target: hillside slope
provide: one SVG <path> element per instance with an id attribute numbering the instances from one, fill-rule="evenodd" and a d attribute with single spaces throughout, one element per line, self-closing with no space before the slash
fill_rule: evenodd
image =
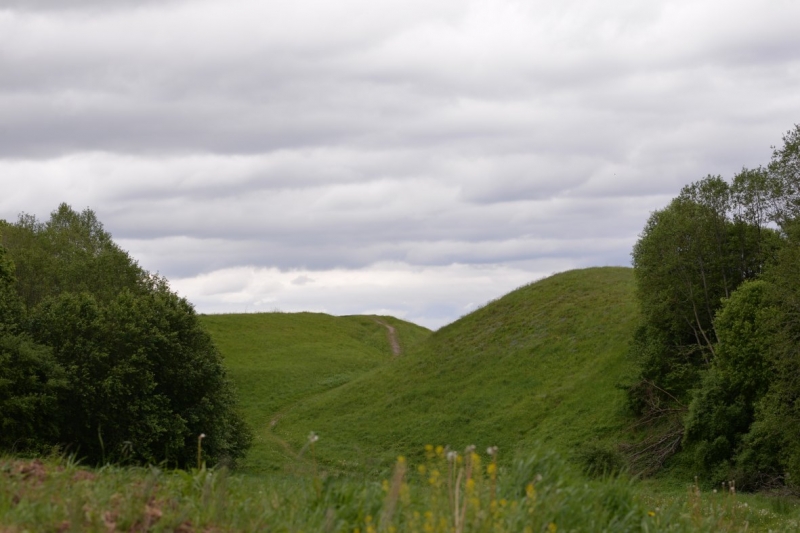
<path id="1" fill-rule="evenodd" d="M 562 273 L 518 289 L 434 333 L 402 357 L 395 358 L 340 387 L 300 400 L 272 429 L 274 436 L 299 450 L 311 430 L 321 435 L 316 454 L 330 467 L 360 472 L 387 464 L 398 454 L 414 453 L 427 443 L 448 444 L 459 449 L 471 443 L 482 447 L 498 445 L 506 457 L 538 440 L 569 454 L 588 444 L 616 439 L 626 424 L 621 412 L 624 394 L 614 387 L 632 371 L 624 355 L 638 316 L 631 268 L 596 268 Z M 286 467 L 296 459 L 286 455 L 288 463 L 268 465 L 273 468 Z"/>
<path id="2" fill-rule="evenodd" d="M 402 349 L 406 351 L 427 337 L 431 331 L 419 326 L 390 317 L 352 316 L 338 317 L 317 313 L 260 313 L 252 314 L 202 315 L 201 319 L 225 358 L 226 367 L 236 386 L 245 417 L 255 430 L 256 440 L 243 466 L 246 470 L 261 471 L 285 460 L 283 449 L 270 432 L 270 425 L 281 418 L 285 410 L 299 401 L 345 384 L 366 372 L 388 362 L 392 357 L 392 347 L 388 338 L 386 325 L 394 326 Z"/>

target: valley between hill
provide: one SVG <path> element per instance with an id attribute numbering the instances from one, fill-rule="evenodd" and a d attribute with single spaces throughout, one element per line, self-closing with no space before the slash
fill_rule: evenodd
<path id="1" fill-rule="evenodd" d="M 507 459 L 541 442 L 571 458 L 618 441 L 628 422 L 622 413 L 624 395 L 615 385 L 629 377 L 633 365 L 626 358 L 627 346 L 637 319 L 632 269 L 609 267 L 565 272 L 520 288 L 433 333 L 398 319 L 383 316 L 379 320 L 394 327 L 403 346 L 403 357 L 393 357 L 384 325 L 369 316 L 336 317 L 309 313 L 290 314 L 280 313 L 203 316 L 203 321 L 221 350 L 238 391 L 247 418 L 256 430 L 257 440 L 243 466 L 249 472 L 286 471 L 304 467 L 296 452 L 302 449 L 311 431 L 320 435 L 316 458 L 330 470 L 366 473 L 387 468 L 398 454 L 421 453 L 425 444 L 443 444 L 460 450 L 467 445 L 498 446 Z"/>

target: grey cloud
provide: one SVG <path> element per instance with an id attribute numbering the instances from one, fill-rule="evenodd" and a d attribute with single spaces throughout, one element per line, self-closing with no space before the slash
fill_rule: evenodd
<path id="1" fill-rule="evenodd" d="M 2 0 L 0 3 L 0 10 L 27 11 L 63 11 L 93 9 L 91 10 L 128 9 L 149 4 L 164 4 L 171 1 L 179 1 L 177 0 Z"/>
<path id="2" fill-rule="evenodd" d="M 580 38 L 581 30 L 603 28 L 602 24 L 566 28 L 566 49 L 536 50 L 538 39 L 494 41 L 473 27 L 480 24 L 451 7 L 437 23 L 420 24 L 412 19 L 410 28 L 383 23 L 391 31 L 388 37 L 364 30 L 353 39 L 332 28 L 313 34 L 314 25 L 299 30 L 305 41 L 279 31 L 280 38 L 267 38 L 251 24 L 237 38 L 229 29 L 194 15 L 188 3 L 162 14 L 155 9 L 133 18 L 113 15 L 67 29 L 88 35 L 72 45 L 66 29 L 37 45 L 23 34 L 7 38 L 8 50 L 3 65 L 9 90 L 2 113 L 13 134 L 2 137 L 5 154 L 49 155 L 83 149 L 154 153 L 189 151 L 257 153 L 281 148 L 337 144 L 381 146 L 417 144 L 472 148 L 480 145 L 491 155 L 502 150 L 530 148 L 574 154 L 603 149 L 600 143 L 618 137 L 616 150 L 625 150 L 641 124 L 613 124 L 614 136 L 581 140 L 622 114 L 653 116 L 653 128 L 671 112 L 673 124 L 697 113 L 700 119 L 718 99 L 714 86 L 702 82 L 714 73 L 702 67 L 717 64 L 725 77 L 751 74 L 742 64 L 720 62 L 736 42 L 711 43 L 710 52 L 697 54 L 673 33 L 662 35 L 655 50 L 686 47 L 686 53 L 672 53 L 683 62 L 678 69 L 656 53 L 654 64 L 642 51 L 616 45 L 614 39 L 595 34 Z M 659 11 L 624 8 L 611 17 L 634 13 L 645 28 L 611 32 L 621 43 L 632 44 L 651 26 L 659 27 Z M 772 47 L 794 51 L 797 38 L 778 32 Z M 572 5 L 564 12 L 546 12 L 545 20 L 561 21 L 577 11 Z M 750 96 L 733 92 L 735 97 L 720 100 L 729 110 Z M 522 39 L 530 19 L 524 19 L 511 33 Z M 690 34 L 686 40 L 697 48 L 708 44 Z M 20 88 L 34 89 L 38 76 L 39 92 L 20 94 Z M 557 27 L 546 29 L 545 38 L 557 35 Z M 424 36 L 430 36 L 432 47 L 424 47 Z M 729 35 L 715 26 L 710 33 Z M 198 2 L 197 13 L 210 5 Z M 228 22 L 243 23 L 241 15 Z"/>
<path id="3" fill-rule="evenodd" d="M 262 2 L 258 0 L 148 2 L 80 0 L 0 0 L 0 181 L 0 218 L 13 218 L 22 210 L 44 216 L 61 201 L 94 208 L 109 230 L 149 269 L 186 279 L 209 274 L 201 299 L 210 308 L 227 298 L 247 300 L 248 280 L 211 276 L 214 272 L 241 266 L 308 270 L 284 281 L 296 290 L 326 290 L 324 273 L 339 267 L 365 272 L 383 261 L 422 267 L 515 265 L 517 274 L 592 264 L 628 264 L 629 250 L 650 211 L 662 206 L 686 183 L 710 173 L 729 177 L 743 166 L 763 164 L 800 112 L 797 82 L 800 6 L 787 2 L 761 5 L 746 1 L 560 2 L 385 0 Z M 464 308 L 447 304 L 440 299 L 414 303 L 415 316 L 446 316 Z M 362 309 L 382 307 L 363 293 L 355 297 Z M 314 292 L 291 304 L 311 306 Z"/>
<path id="4" fill-rule="evenodd" d="M 305 285 L 311 283 L 315 281 L 314 279 L 310 277 L 305 275 L 301 275 L 292 280 L 291 283 L 295 285 Z"/>

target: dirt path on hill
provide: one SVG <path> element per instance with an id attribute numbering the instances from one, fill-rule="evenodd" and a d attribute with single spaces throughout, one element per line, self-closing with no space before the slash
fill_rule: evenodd
<path id="1" fill-rule="evenodd" d="M 396 330 L 394 327 L 383 321 L 379 319 L 375 318 L 375 322 L 383 326 L 387 329 L 387 337 L 389 341 L 393 355 L 394 356 L 398 356 L 402 354 L 402 351 L 399 342 Z"/>

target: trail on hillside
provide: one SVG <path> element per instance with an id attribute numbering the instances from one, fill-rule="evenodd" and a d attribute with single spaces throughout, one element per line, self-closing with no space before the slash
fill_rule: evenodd
<path id="1" fill-rule="evenodd" d="M 387 329 L 387 337 L 389 341 L 393 355 L 393 356 L 397 356 L 401 355 L 402 351 L 399 342 L 396 330 L 394 327 L 383 321 L 379 319 L 375 318 L 375 322 L 383 326 Z"/>

